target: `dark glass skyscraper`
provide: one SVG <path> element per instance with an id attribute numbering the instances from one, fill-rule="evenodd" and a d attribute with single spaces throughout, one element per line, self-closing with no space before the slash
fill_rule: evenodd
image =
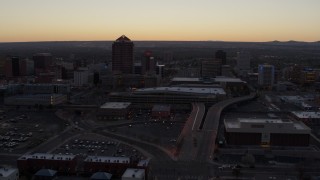
<path id="1" fill-rule="evenodd" d="M 115 73 L 132 74 L 133 72 L 133 49 L 134 45 L 132 41 L 124 35 L 123 35 L 120 37 L 113 43 L 112 48 L 112 71 Z"/>
<path id="2" fill-rule="evenodd" d="M 222 65 L 226 65 L 226 52 L 225 52 L 222 50 L 218 50 L 217 52 L 216 50 L 215 57 L 216 59 L 220 59 L 222 64 Z"/>
<path id="3" fill-rule="evenodd" d="M 49 69 L 49 68 L 52 63 L 52 55 L 49 53 L 38 53 L 33 56 L 34 64 L 35 69 Z"/>
<path id="4" fill-rule="evenodd" d="M 12 74 L 14 77 L 19 76 L 20 76 L 20 62 L 19 57 L 13 57 L 11 58 L 12 64 Z"/>

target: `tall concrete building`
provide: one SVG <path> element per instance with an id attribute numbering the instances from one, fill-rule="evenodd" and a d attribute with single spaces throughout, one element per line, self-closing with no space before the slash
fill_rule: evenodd
<path id="1" fill-rule="evenodd" d="M 236 65 L 238 72 L 241 76 L 243 76 L 247 75 L 248 72 L 250 72 L 250 67 L 251 59 L 250 61 L 251 57 L 250 54 L 246 52 L 238 52 L 237 55 L 236 59 L 237 65 Z"/>
<path id="2" fill-rule="evenodd" d="M 112 45 L 112 69 L 113 73 L 119 73 L 128 74 L 132 74 L 133 72 L 133 49 L 134 45 L 132 41 L 124 35 L 123 35 L 117 39 Z"/>
<path id="3" fill-rule="evenodd" d="M 156 68 L 156 61 L 152 55 L 152 52 L 150 51 L 145 51 L 144 56 L 141 62 L 142 66 L 142 74 L 155 74 Z"/>
<path id="4" fill-rule="evenodd" d="M 21 66 L 20 68 L 21 64 L 21 61 L 19 57 L 8 57 L 5 62 L 4 68 L 5 70 L 5 76 L 8 77 L 16 77 L 20 76 Z"/>
<path id="5" fill-rule="evenodd" d="M 208 60 L 203 60 L 201 66 L 201 76 L 204 77 L 212 77 L 221 76 L 221 73 L 222 63 L 221 59 L 206 59 Z"/>
<path id="6" fill-rule="evenodd" d="M 221 50 L 217 50 L 219 51 L 216 51 L 215 56 L 216 59 L 220 59 L 222 63 L 222 65 L 226 65 L 227 64 L 226 59 L 227 56 L 225 51 Z"/>
<path id="7" fill-rule="evenodd" d="M 258 83 L 259 85 L 264 87 L 268 87 L 270 88 L 274 84 L 275 76 L 275 69 L 273 65 L 265 64 L 260 64 L 258 67 Z"/>
<path id="8" fill-rule="evenodd" d="M 85 86 L 87 86 L 89 83 L 89 74 L 88 70 L 82 69 L 74 71 L 74 86 L 80 87 Z"/>

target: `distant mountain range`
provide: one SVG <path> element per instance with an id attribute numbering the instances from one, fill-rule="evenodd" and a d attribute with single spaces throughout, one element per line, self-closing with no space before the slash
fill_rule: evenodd
<path id="1" fill-rule="evenodd" d="M 320 43 L 320 41 L 309 42 L 301 41 L 296 41 L 292 40 L 288 41 L 281 41 L 275 40 L 268 43 L 289 43 L 293 44 L 306 43 Z"/>

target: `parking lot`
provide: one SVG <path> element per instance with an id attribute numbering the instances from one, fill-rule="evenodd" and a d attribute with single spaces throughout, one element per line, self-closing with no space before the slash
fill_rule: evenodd
<path id="1" fill-rule="evenodd" d="M 8 110 L 0 115 L 0 152 L 19 153 L 24 153 L 30 149 L 40 144 L 59 132 L 61 132 L 68 124 L 64 121 L 60 119 L 55 116 L 54 112 L 42 112 L 34 111 L 36 112 L 13 110 Z"/>
<path id="2" fill-rule="evenodd" d="M 70 154 L 77 155 L 84 158 L 84 157 L 89 156 L 104 156 L 125 157 L 129 157 L 133 160 L 147 159 L 146 158 L 141 152 L 140 152 L 136 149 L 132 147 L 114 140 L 104 137 L 92 134 L 85 134 L 87 135 L 82 135 L 79 137 L 72 139 L 67 142 L 63 144 L 54 151 L 52 152 L 55 154 L 66 154 L 66 155 Z"/>
<path id="3" fill-rule="evenodd" d="M 129 137 L 136 138 L 140 140 L 149 142 L 165 147 L 170 147 L 175 146 L 176 142 L 176 140 L 180 134 L 181 131 L 184 125 L 184 123 L 180 122 L 168 121 L 150 120 L 150 121 L 142 123 L 136 124 L 131 124 L 124 126 L 112 129 L 112 131 L 115 131 L 116 133 L 124 135 Z"/>

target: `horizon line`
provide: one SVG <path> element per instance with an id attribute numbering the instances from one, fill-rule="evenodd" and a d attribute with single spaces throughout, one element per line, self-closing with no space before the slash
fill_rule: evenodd
<path id="1" fill-rule="evenodd" d="M 133 42 L 217 42 L 236 43 L 267 43 L 274 42 L 285 43 L 290 42 L 309 43 L 315 43 L 320 42 L 320 40 L 310 41 L 291 40 L 283 41 L 276 40 L 264 41 L 233 41 L 215 40 L 133 40 L 129 39 Z M 36 43 L 55 42 L 112 42 L 116 40 L 43 40 L 40 41 L 0 41 L 0 43 L 4 44 L 7 43 Z"/>

